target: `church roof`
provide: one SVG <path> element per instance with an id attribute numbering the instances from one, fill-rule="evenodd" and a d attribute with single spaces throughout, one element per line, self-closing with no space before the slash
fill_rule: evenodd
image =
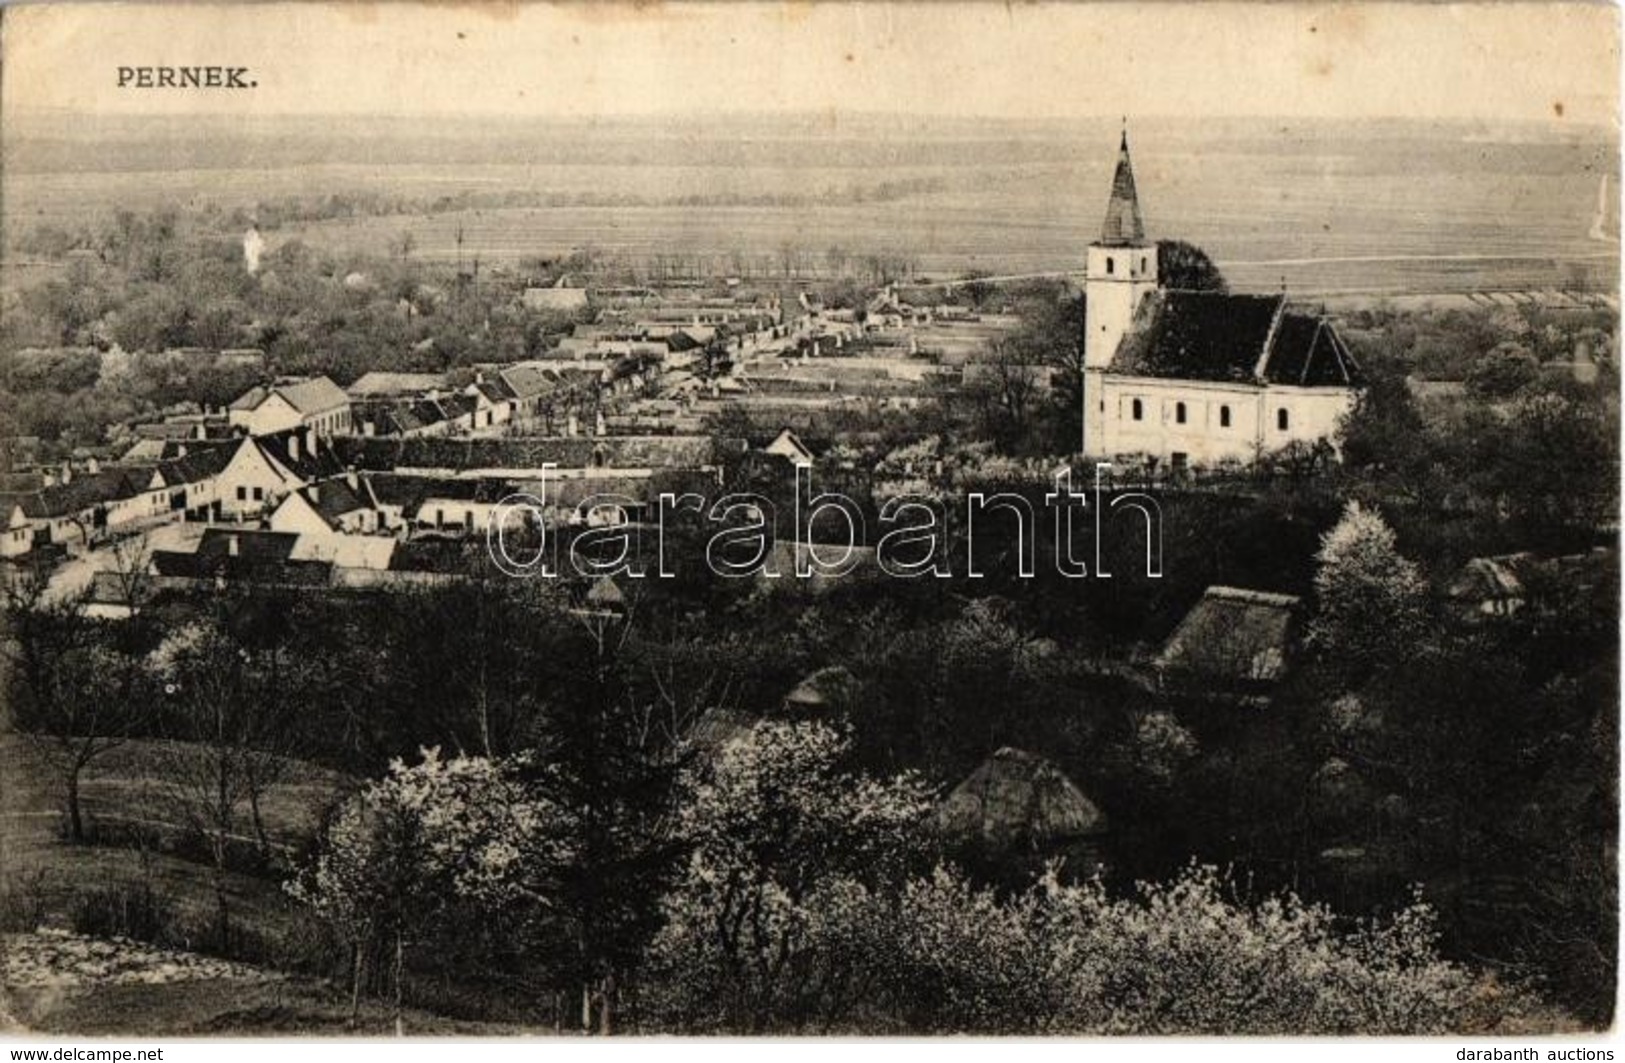
<path id="1" fill-rule="evenodd" d="M 1226 382 L 1340 387 L 1359 386 L 1360 368 L 1328 319 L 1290 308 L 1283 295 L 1239 295 L 1161 289 L 1147 296 L 1137 310 L 1134 324 L 1117 349 L 1110 369 L 1125 375 Z"/>
<path id="2" fill-rule="evenodd" d="M 1106 246 L 1143 246 L 1146 242 L 1143 221 L 1137 195 L 1125 130 L 1120 143 L 1120 150 L 1099 243 Z"/>

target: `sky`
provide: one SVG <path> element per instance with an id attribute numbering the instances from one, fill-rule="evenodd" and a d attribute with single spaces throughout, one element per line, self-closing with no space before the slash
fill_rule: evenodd
<path id="1" fill-rule="evenodd" d="M 1044 118 L 1127 115 L 1460 118 L 1564 124 L 1618 122 L 1619 10 L 1612 5 L 1553 3 L 1423 4 L 929 3 L 739 3 L 499 4 L 488 3 L 43 4 L 7 8 L 0 26 L 0 102 L 8 113 L 68 110 L 83 113 L 297 115 L 309 114 L 670 115 L 715 113 L 844 112 Z M 249 67 L 256 88 L 230 91 L 118 88 L 119 66 L 217 65 Z"/>

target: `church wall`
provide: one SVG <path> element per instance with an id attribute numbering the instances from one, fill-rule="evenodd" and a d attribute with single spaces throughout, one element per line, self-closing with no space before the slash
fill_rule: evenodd
<path id="1" fill-rule="evenodd" d="M 1264 404 L 1265 452 L 1276 450 L 1292 441 L 1313 442 L 1323 438 L 1335 444 L 1341 419 L 1354 406 L 1358 392 L 1351 388 L 1333 387 L 1312 388 L 1271 385 L 1265 389 Z M 1279 429 L 1278 415 L 1283 409 L 1288 413 L 1288 426 L 1286 430 Z"/>
<path id="2" fill-rule="evenodd" d="M 1091 372 L 1087 382 L 1086 449 L 1090 455 L 1109 459 L 1117 455 L 1147 454 L 1172 464 L 1178 454 L 1189 465 L 1212 465 L 1224 460 L 1251 461 L 1296 440 L 1333 439 L 1341 416 L 1353 404 L 1354 392 L 1345 389 L 1299 388 L 1137 377 Z M 1287 428 L 1279 428 L 1279 410 L 1287 410 Z"/>

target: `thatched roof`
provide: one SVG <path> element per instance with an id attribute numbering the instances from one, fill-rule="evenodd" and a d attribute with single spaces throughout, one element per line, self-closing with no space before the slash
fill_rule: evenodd
<path id="1" fill-rule="evenodd" d="M 811 712 L 849 706 L 854 697 L 859 684 L 855 676 L 843 666 L 828 666 L 812 673 L 799 683 L 785 698 L 785 707 L 792 710 Z"/>
<path id="2" fill-rule="evenodd" d="M 1213 680 L 1241 683 L 1270 683 L 1280 678 L 1291 650 L 1299 599 L 1293 596 L 1222 586 L 1211 586 L 1173 632 L 1156 663 L 1165 672 L 1194 674 Z"/>
<path id="3" fill-rule="evenodd" d="M 1005 746 L 981 765 L 940 803 L 935 815 L 936 825 L 943 833 L 964 840 L 979 840 L 1003 847 L 1021 841 L 1035 845 L 1104 833 L 1107 819 L 1098 807 L 1047 758 Z"/>

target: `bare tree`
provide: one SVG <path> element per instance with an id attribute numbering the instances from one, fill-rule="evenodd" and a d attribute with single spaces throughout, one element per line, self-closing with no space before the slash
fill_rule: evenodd
<path id="1" fill-rule="evenodd" d="M 7 706 L 13 724 L 24 733 L 62 782 L 70 840 L 79 843 L 85 836 L 80 786 L 85 771 L 96 759 L 125 742 L 142 706 L 138 669 L 115 650 L 94 621 L 85 616 L 82 598 L 51 603 L 45 596 L 43 579 L 12 587 L 5 606 L 11 661 Z"/>

